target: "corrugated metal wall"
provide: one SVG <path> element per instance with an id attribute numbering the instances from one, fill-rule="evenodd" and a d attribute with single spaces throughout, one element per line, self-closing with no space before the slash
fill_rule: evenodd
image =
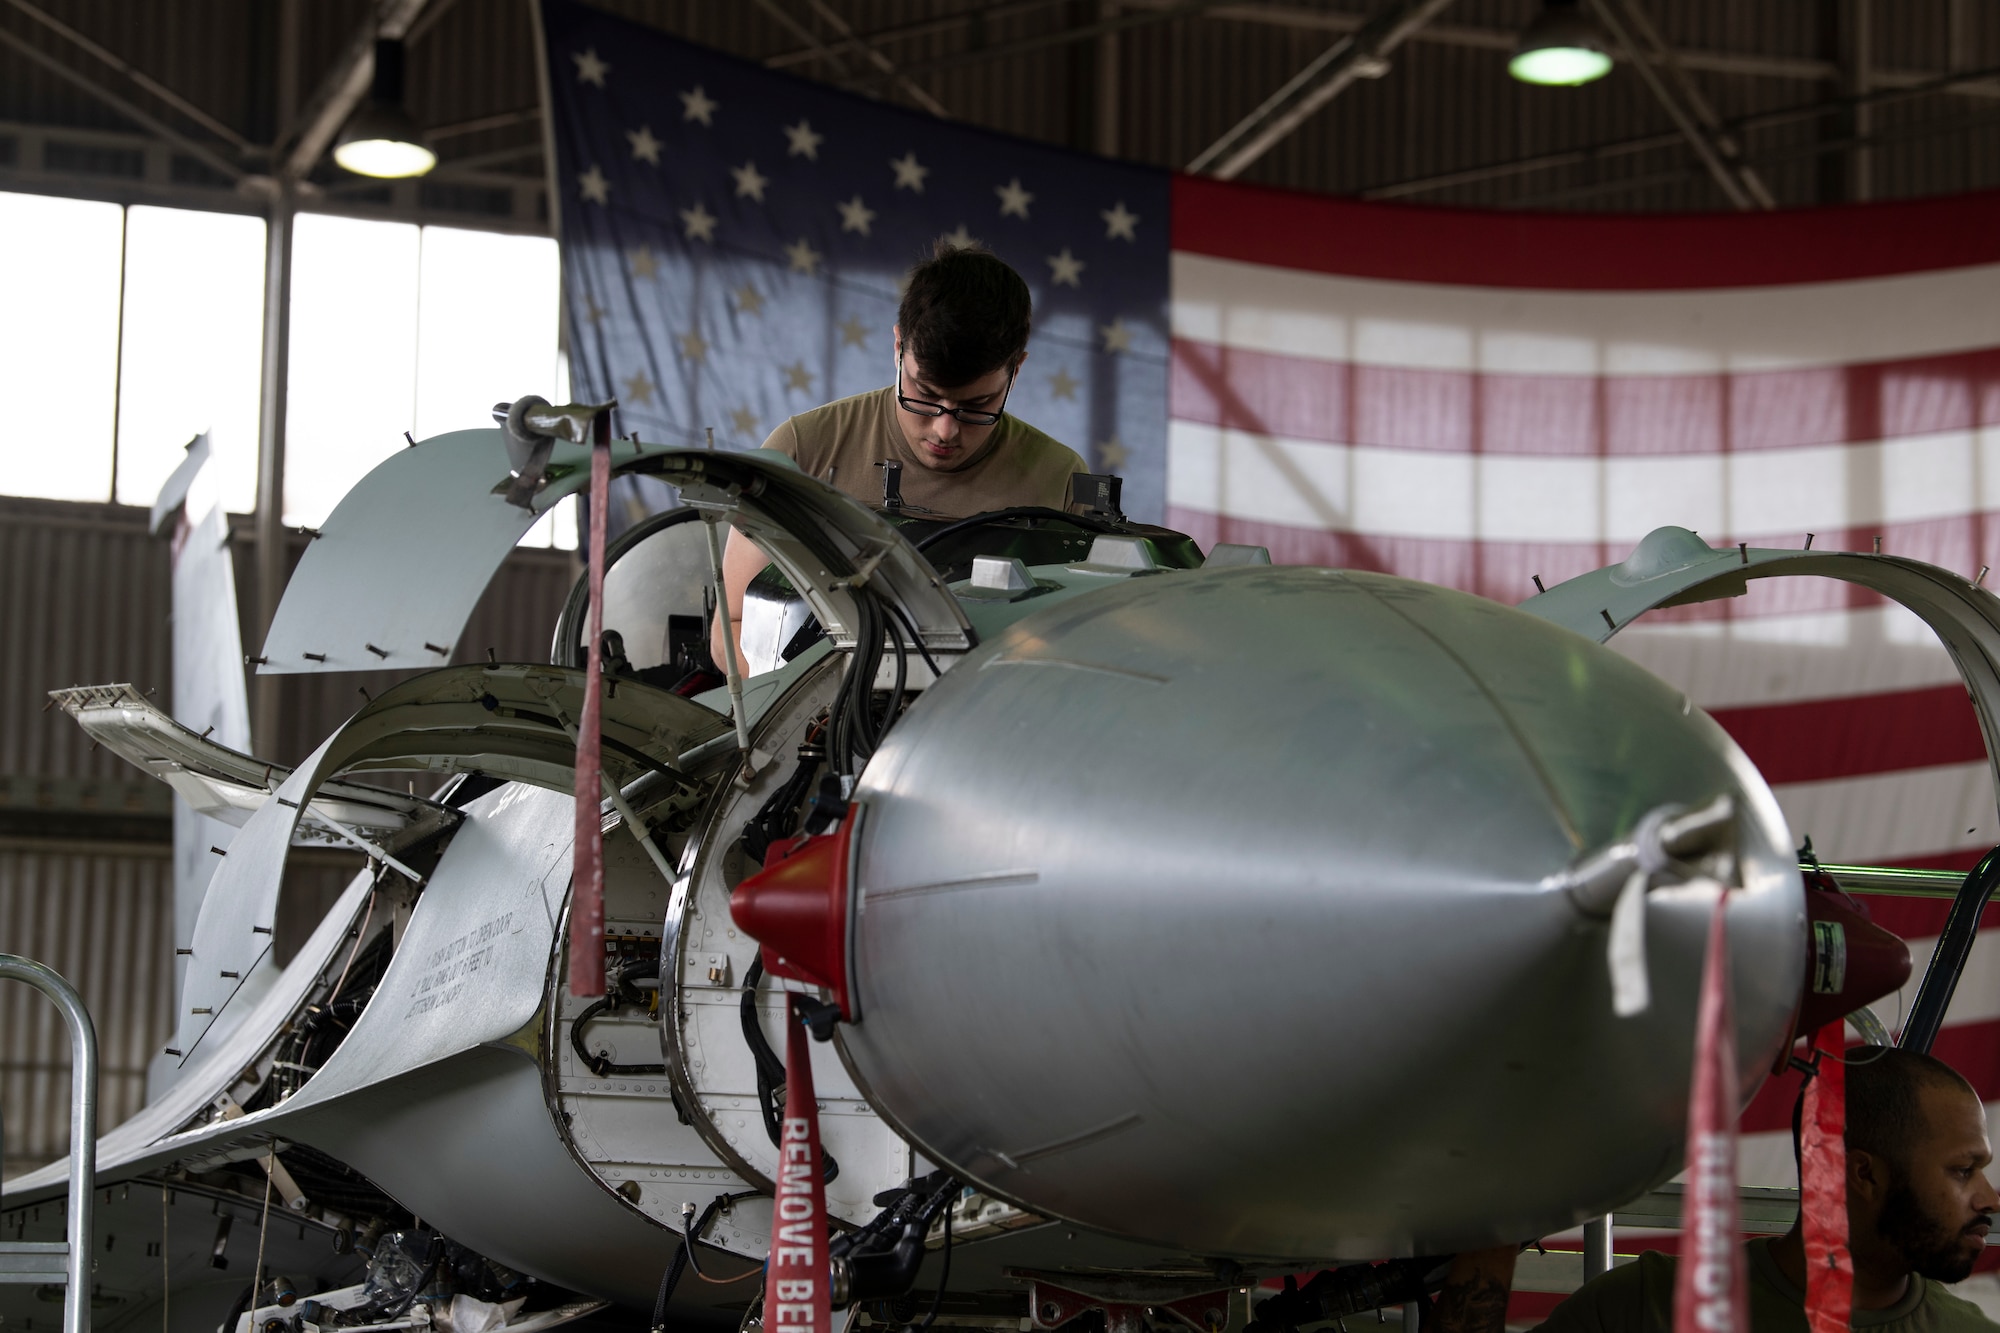
<path id="1" fill-rule="evenodd" d="M 1088 0 L 1013 0 L 999 5 L 933 0 L 834 0 L 834 9 L 964 122 L 1083 149 L 1095 143 L 1096 49 L 1091 40 L 991 56 L 1091 24 L 1107 11 L 1148 20 L 1117 37 L 1119 155 L 1178 168 L 1375 5 L 1377 0 L 1237 0 L 1191 16 L 1174 0 L 1123 0 L 1123 11 Z M 1529 89 L 1506 76 L 1502 46 L 1535 14 L 1541 0 L 1460 0 L 1395 57 L 1388 76 L 1356 85 L 1248 172 L 1247 180 L 1336 193 L 1359 193 L 1521 158 L 1671 132 L 1671 122 L 1629 65 L 1587 89 Z M 1788 77 L 1693 70 L 1693 80 L 1725 118 L 1812 103 L 1842 91 L 1866 14 L 1870 68 L 1905 74 L 2000 66 L 2000 16 L 1971 0 L 1642 0 L 1645 11 L 1677 50 L 1794 65 Z M 1785 205 L 1941 193 L 2000 184 L 2000 92 L 1990 83 L 1984 95 L 1932 95 L 1855 118 L 1831 116 L 1746 133 L 1748 151 Z M 135 9 L 112 0 L 36 0 L 46 11 L 150 72 L 255 142 L 268 142 L 277 121 L 281 5 L 238 0 L 183 0 Z M 413 110 L 424 125 L 449 128 L 536 107 L 528 0 L 434 1 L 413 32 L 409 85 Z M 1505 174 L 1413 196 L 1462 205 L 1615 209 L 1721 208 L 1725 202 L 1682 144 L 1614 153 L 1549 169 Z M 605 0 L 603 7 L 728 52 L 909 102 L 852 53 L 842 63 L 808 52 L 835 35 L 801 0 L 777 0 L 789 24 L 763 6 L 695 0 Z M 100 128 L 125 125 L 106 106 L 12 51 L 0 48 L 0 120 Z M 448 135 L 440 189 L 454 170 L 531 179 L 539 172 L 539 128 L 527 120 Z M 363 0 L 298 3 L 298 95 L 308 97 L 357 31 L 369 7 Z M 133 89 L 18 11 L 2 11 L 0 23 L 21 40 L 129 94 Z M 1863 128 L 1874 137 L 1869 188 L 1856 183 L 1846 145 Z M 332 197 L 362 201 L 373 188 L 327 170 Z M 198 127 L 139 96 L 139 100 L 191 132 Z"/>
<path id="2" fill-rule="evenodd" d="M 8 840 L 0 844 L 0 951 L 21 953 L 48 964 L 78 988 L 96 1024 L 100 1049 L 101 1124 L 115 1125 L 143 1106 L 147 1064 L 167 1034 L 172 1013 L 172 872 L 167 847 Z M 56 1006 L 24 985 L 0 982 L 0 1121 L 5 1125 L 6 1173 L 11 1176 L 67 1151 L 71 1042 Z"/>
<path id="3" fill-rule="evenodd" d="M 166 788 L 90 742 L 64 713 L 43 710 L 48 688 L 123 680 L 171 697 L 168 545 L 145 534 L 146 511 L 129 507 L 0 498 L 0 949 L 46 961 L 79 987 L 92 1011 L 102 1044 L 102 1126 L 113 1126 L 142 1105 L 146 1064 L 167 1035 L 171 1007 L 172 939 L 169 799 Z M 23 986 L 0 984 L 0 1107 L 8 1174 L 66 1151 L 69 1061 L 66 1035 L 53 1007 Z M 546 660 L 555 617 L 573 581 L 568 552 L 522 548 L 511 555 L 469 623 L 454 659 Z M 409 673 L 283 677 L 283 730 L 265 756 L 295 764 L 362 703 L 358 685 L 377 691 Z M 281 958 L 310 929 L 359 866 L 359 857 L 314 850 L 294 853 L 281 899 L 276 943 Z M 254 605 L 254 561 L 246 519 L 233 523 L 239 587 L 245 607 Z"/>
<path id="4" fill-rule="evenodd" d="M 145 535 L 145 512 L 100 505 L 0 499 L 0 814 L 6 832 L 62 836 L 72 814 L 122 813 L 159 824 L 169 810 L 159 785 L 107 752 L 93 750 L 87 738 L 61 713 L 45 710 L 47 689 L 82 683 L 131 682 L 143 690 L 169 687 L 168 569 L 163 546 Z"/>

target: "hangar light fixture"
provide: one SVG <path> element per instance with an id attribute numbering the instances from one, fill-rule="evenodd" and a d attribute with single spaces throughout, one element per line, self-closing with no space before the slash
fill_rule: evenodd
<path id="1" fill-rule="evenodd" d="M 1542 11 L 1523 32 L 1508 68 L 1513 77 L 1523 82 L 1549 86 L 1575 86 L 1594 81 L 1609 72 L 1613 63 L 1608 39 L 1598 25 L 1582 13 L 1576 0 L 1547 0 Z"/>
<path id="2" fill-rule="evenodd" d="M 351 118 L 339 136 L 333 151 L 334 160 L 349 172 L 377 178 L 407 178 L 425 175 L 435 167 L 438 157 L 423 141 L 422 135 L 404 105 L 404 46 L 400 40 L 377 40 L 372 87 L 367 103 Z"/>

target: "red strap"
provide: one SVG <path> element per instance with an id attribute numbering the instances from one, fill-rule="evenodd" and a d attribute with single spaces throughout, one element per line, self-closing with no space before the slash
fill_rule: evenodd
<path id="1" fill-rule="evenodd" d="M 767 1333 L 830 1333 L 831 1313 L 829 1284 L 830 1268 L 821 1146 L 807 1032 L 794 995 L 787 1007 L 786 1104 L 781 1133 L 779 1170 L 775 1190 L 770 1258 L 767 1269 L 763 1326 Z"/>
<path id="2" fill-rule="evenodd" d="M 1675 1278 L 1674 1333 L 1749 1333 L 1744 1255 L 1738 1235 L 1737 1180 L 1737 1125 L 1739 1099 L 1725 922 L 1727 891 L 1719 894 L 1709 930 L 1700 995 L 1688 1126 L 1687 1175 L 1681 1257 Z"/>
<path id="3" fill-rule="evenodd" d="M 602 810 L 601 735 L 602 679 L 601 656 L 604 559 L 610 477 L 610 447 L 605 414 L 600 414 L 598 437 L 592 446 L 589 524 L 589 632 L 583 708 L 579 725 L 576 765 L 576 802 L 570 930 L 570 991 L 577 997 L 596 997 L 605 994 L 603 937 Z"/>
<path id="4" fill-rule="evenodd" d="M 1811 1333 L 1847 1333 L 1852 1309 L 1853 1267 L 1849 1245 L 1844 1134 L 1845 1100 L 1842 1023 L 1836 1020 L 1817 1031 L 1812 1045 L 1822 1053 L 1816 1072 L 1805 1084 L 1801 1126 L 1801 1214 L 1807 1265 L 1806 1312 Z"/>

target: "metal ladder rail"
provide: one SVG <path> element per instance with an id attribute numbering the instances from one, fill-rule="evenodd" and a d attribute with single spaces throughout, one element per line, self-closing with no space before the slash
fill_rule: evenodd
<path id="1" fill-rule="evenodd" d="M 70 1031 L 73 1063 L 66 1243 L 30 1242 L 0 1242 L 0 1283 L 61 1282 L 66 1284 L 63 1333 L 89 1333 L 91 1325 L 90 1272 L 92 1249 L 98 1081 L 98 1051 L 94 1026 L 80 995 L 58 973 L 37 961 L 0 952 L 0 979 L 20 980 L 42 992 L 59 1008 Z"/>

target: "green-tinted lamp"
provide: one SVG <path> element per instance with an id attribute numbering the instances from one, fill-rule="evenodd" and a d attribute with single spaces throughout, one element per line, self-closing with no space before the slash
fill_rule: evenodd
<path id="1" fill-rule="evenodd" d="M 346 123 L 332 152 L 336 162 L 348 171 L 372 177 L 390 179 L 421 176 L 434 169 L 437 159 L 404 106 L 404 47 L 400 41 L 378 40 L 376 44 L 374 72 L 369 101 Z"/>
<path id="2" fill-rule="evenodd" d="M 1541 13 L 1524 31 L 1508 67 L 1511 75 L 1522 82 L 1548 86 L 1576 86 L 1596 80 L 1611 70 L 1610 44 L 1602 31 L 1579 10 L 1576 0 L 1548 0 Z"/>

